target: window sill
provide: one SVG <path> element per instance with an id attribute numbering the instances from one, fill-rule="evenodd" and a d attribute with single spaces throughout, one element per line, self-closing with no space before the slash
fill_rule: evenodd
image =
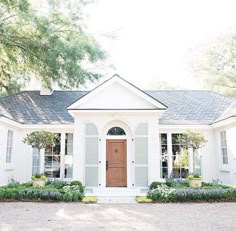
<path id="1" fill-rule="evenodd" d="M 229 165 L 225 165 L 227 166 L 221 166 L 220 168 L 220 172 L 230 172 L 230 170 Z"/>
<path id="2" fill-rule="evenodd" d="M 4 169 L 6 171 L 10 171 L 14 170 L 13 164 L 11 163 L 6 163 Z"/>

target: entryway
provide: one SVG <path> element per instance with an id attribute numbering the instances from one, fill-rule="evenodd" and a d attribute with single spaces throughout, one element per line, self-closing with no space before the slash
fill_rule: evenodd
<path id="1" fill-rule="evenodd" d="M 106 142 L 106 186 L 109 187 L 127 187 L 127 143 L 125 139 L 107 139 Z"/>

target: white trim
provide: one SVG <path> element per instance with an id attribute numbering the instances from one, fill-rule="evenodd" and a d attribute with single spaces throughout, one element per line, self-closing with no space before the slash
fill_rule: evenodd
<path id="1" fill-rule="evenodd" d="M 104 125 L 101 135 L 100 140 L 101 145 L 99 151 L 101 151 L 99 157 L 99 158 L 102 162 L 101 166 L 99 166 L 100 177 L 101 183 L 101 187 L 106 187 L 106 146 L 107 140 L 116 139 L 122 139 L 126 140 L 126 144 L 127 172 L 127 188 L 133 187 L 132 185 L 134 181 L 133 178 L 133 167 L 134 167 L 132 163 L 132 135 L 131 130 L 127 123 L 126 123 L 122 121 L 112 120 Z M 120 127 L 125 131 L 126 135 L 120 136 L 108 136 L 107 133 L 112 127 Z"/>
<path id="2" fill-rule="evenodd" d="M 224 120 L 215 122 L 210 126 L 213 128 L 218 128 L 222 126 L 226 126 L 236 122 L 236 117 L 231 117 Z"/>
<path id="3" fill-rule="evenodd" d="M 107 88 L 114 83 L 116 83 L 116 82 L 125 87 L 132 92 L 136 94 L 144 99 L 159 109 L 167 109 L 167 107 L 156 100 L 142 91 L 142 90 L 137 88 L 125 81 L 121 78 L 117 76 L 114 76 L 97 87 L 93 90 L 88 93 L 81 98 L 79 99 L 68 107 L 68 111 L 72 109 L 78 109 L 80 105 L 84 103 L 92 98 L 96 95 L 100 93 L 99 92 L 105 90 L 103 89 Z"/>
<path id="4" fill-rule="evenodd" d="M 171 129 L 171 131 L 180 130 L 194 129 L 199 130 L 208 130 L 212 129 L 212 126 L 210 125 L 190 125 L 192 124 L 186 125 L 180 125 L 176 124 L 178 125 L 159 125 L 159 128 L 161 131 L 162 134 L 164 129 L 165 130 L 166 129 L 167 130 Z"/>

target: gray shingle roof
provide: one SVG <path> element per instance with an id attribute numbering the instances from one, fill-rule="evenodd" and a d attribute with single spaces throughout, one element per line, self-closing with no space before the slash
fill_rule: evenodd
<path id="1" fill-rule="evenodd" d="M 235 99 L 228 97 L 216 93 L 211 91 L 199 90 L 160 90 L 158 91 L 146 91 L 150 94 L 168 106 L 168 110 L 164 113 L 160 119 L 160 124 L 168 124 L 172 125 L 179 124 L 186 125 L 190 124 L 195 125 L 205 125 L 213 123 L 226 109 Z"/>
<path id="2" fill-rule="evenodd" d="M 236 117 L 236 100 L 234 100 L 226 110 L 214 121 L 217 122 L 233 117 Z"/>
<path id="3" fill-rule="evenodd" d="M 39 91 L 24 91 L 14 95 L 0 98 L 0 115 L 4 116 L 15 121 L 25 124 L 66 124 L 73 123 L 73 118 L 68 112 L 66 108 L 86 93 L 85 91 L 54 91 L 52 95 L 48 96 L 40 96 Z M 187 125 L 211 124 L 213 122 L 230 106 L 234 99 L 209 91 L 192 91 L 186 90 L 182 91 L 168 90 L 160 90 L 156 91 L 145 91 L 158 100 L 168 106 L 168 108 L 163 114 L 160 119 L 160 124 L 170 125 L 174 125 L 178 124 Z"/>

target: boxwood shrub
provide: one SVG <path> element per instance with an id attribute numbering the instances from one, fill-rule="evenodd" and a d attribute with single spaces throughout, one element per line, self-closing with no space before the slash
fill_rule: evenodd
<path id="1" fill-rule="evenodd" d="M 236 188 L 234 188 L 227 186 L 219 185 L 215 185 L 214 189 L 214 185 L 208 184 L 204 185 L 204 187 L 197 189 L 182 187 L 184 188 L 177 187 L 174 183 L 174 187 L 170 187 L 165 184 L 157 184 L 157 186 L 153 188 L 153 184 L 150 188 L 148 192 L 147 197 L 153 200 L 153 201 L 172 202 L 177 202 L 198 201 L 236 201 Z"/>
<path id="2" fill-rule="evenodd" d="M 21 184 L 16 182 L 8 184 L 9 185 L 5 186 L 0 187 L 0 200 L 36 200 L 69 201 L 80 201 L 83 199 L 84 195 L 84 189 L 81 183 L 82 182 L 77 181 L 73 184 L 69 183 L 59 180 L 55 180 L 53 181 L 47 182 L 46 187 L 41 188 L 41 187 L 35 188 L 37 187 L 32 187 L 32 183 L 27 183 Z"/>

